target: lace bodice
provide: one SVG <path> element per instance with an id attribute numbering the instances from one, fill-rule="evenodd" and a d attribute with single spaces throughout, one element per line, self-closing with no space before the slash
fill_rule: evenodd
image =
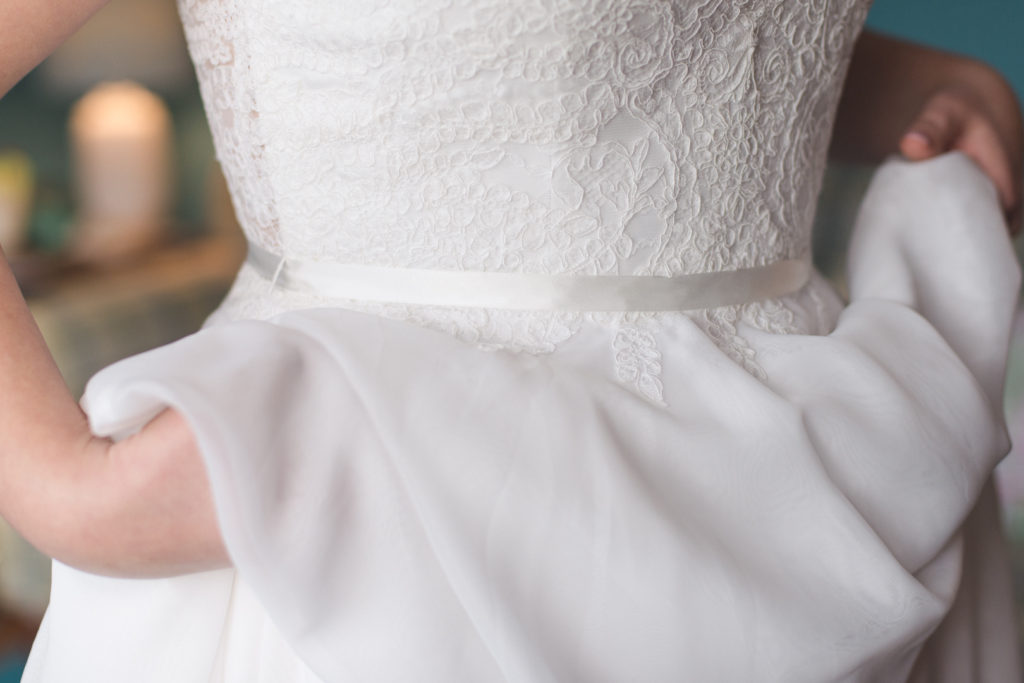
<path id="1" fill-rule="evenodd" d="M 209 0 L 179 0 L 217 150 L 248 238 L 286 258 L 440 269 L 576 274 L 673 275 L 748 267 L 807 255 L 814 209 L 844 72 L 870 0 Z M 444 312 L 384 306 L 388 312 L 443 326 L 486 345 L 544 350 L 570 336 L 582 316 Z M 735 322 L 745 316 L 788 331 L 812 325 L 784 300 L 702 315 L 705 324 L 735 358 L 753 367 L 733 335 Z M 625 348 L 644 335 L 637 316 L 616 317 Z M 250 315 L 301 304 L 249 296 Z M 635 381 L 644 394 L 657 397 L 656 378 Z M 658 352 L 649 347 L 626 364 Z"/>

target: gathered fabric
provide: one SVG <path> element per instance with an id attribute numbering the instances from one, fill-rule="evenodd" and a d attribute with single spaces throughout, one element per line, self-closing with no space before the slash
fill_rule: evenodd
<path id="1" fill-rule="evenodd" d="M 1003 373 L 1019 274 L 993 187 L 971 161 L 955 153 L 926 163 L 891 162 L 880 171 L 865 200 L 850 253 L 851 298 L 828 335 L 786 335 L 743 329 L 766 374 L 759 379 L 735 363 L 685 314 L 661 315 L 656 342 L 672 354 L 663 372 L 665 404 L 645 400 L 618 380 L 606 355 L 607 327 L 588 325 L 569 343 L 546 355 L 481 350 L 447 333 L 338 306 L 288 312 L 267 321 L 221 322 L 177 343 L 116 364 L 93 378 L 82 404 L 97 435 L 127 435 L 168 406 L 180 411 L 192 427 L 208 469 L 221 528 L 235 570 L 156 581 L 105 580 L 56 565 L 53 597 L 25 681 L 524 681 L 1007 681 L 1019 672 L 1010 586 L 990 474 L 1009 446 L 1001 409 Z"/>
<path id="2" fill-rule="evenodd" d="M 1020 677 L 1012 593 L 990 473 L 1009 447 L 1001 406 L 1005 362 L 1020 276 L 995 190 L 984 174 L 959 152 L 917 164 L 893 159 L 880 168 L 864 200 L 849 250 L 849 302 L 806 262 L 836 107 L 870 0 L 178 0 L 217 150 L 251 251 L 230 293 L 203 330 L 174 344 L 117 363 L 94 376 L 81 403 L 95 434 L 121 439 L 170 407 L 187 419 L 203 457 L 232 570 L 153 581 L 104 579 L 55 564 L 52 600 L 24 676 L 27 683 L 475 682 L 552 683 L 645 681 L 1003 683 Z"/>

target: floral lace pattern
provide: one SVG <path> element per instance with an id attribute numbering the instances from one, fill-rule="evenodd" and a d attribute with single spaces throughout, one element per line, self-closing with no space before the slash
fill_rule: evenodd
<path id="1" fill-rule="evenodd" d="M 178 0 L 218 150 L 243 227 L 252 241 L 287 258 L 440 269 L 573 274 L 668 275 L 737 269 L 805 256 L 836 106 L 849 56 L 870 2 L 866 0 L 267 0 L 241 0 Z M 346 304 L 447 330 L 483 347 L 549 352 L 589 321 L 613 330 L 612 354 L 619 378 L 649 398 L 660 401 L 660 353 L 647 325 L 658 316 L 528 313 Z M 689 314 L 729 355 L 755 373 L 759 372 L 736 329 L 739 323 L 786 332 L 814 332 L 805 309 L 821 293 Z M 225 306 L 224 315 L 261 317 L 314 302 L 266 292 L 265 284 L 243 276 Z"/>

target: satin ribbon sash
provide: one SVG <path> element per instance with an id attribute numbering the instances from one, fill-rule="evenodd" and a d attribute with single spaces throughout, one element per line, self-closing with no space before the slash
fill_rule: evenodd
<path id="1" fill-rule="evenodd" d="M 349 300 L 445 307 L 587 312 L 682 311 L 748 303 L 793 293 L 807 283 L 812 267 L 807 260 L 781 260 L 765 266 L 728 271 L 672 276 L 622 276 L 556 275 L 470 271 L 451 271 L 324 262 L 287 260 L 250 242 L 247 263 L 276 289 Z"/>

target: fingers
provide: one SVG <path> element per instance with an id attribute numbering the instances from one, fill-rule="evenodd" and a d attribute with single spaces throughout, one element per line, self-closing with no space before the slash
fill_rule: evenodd
<path id="1" fill-rule="evenodd" d="M 963 130 L 967 117 L 967 107 L 957 99 L 943 92 L 929 99 L 903 135 L 899 144 L 901 153 L 907 158 L 913 160 L 928 159 L 951 149 Z"/>
<path id="2" fill-rule="evenodd" d="M 1020 200 L 1020 179 L 1006 150 L 1006 146 L 994 128 L 980 117 L 967 125 L 961 138 L 955 142 L 954 148 L 962 151 L 977 164 L 993 182 L 998 192 L 1001 204 L 1009 219 L 1019 212 Z"/>
<path id="3" fill-rule="evenodd" d="M 995 186 L 1012 232 L 1016 234 L 1021 224 L 1021 177 L 1012 160 L 1007 142 L 1002 138 L 995 124 L 980 105 L 964 93 L 945 91 L 930 98 L 903 135 L 899 144 L 900 152 L 910 160 L 924 160 L 952 150 L 962 151 L 978 165 L 992 181 Z"/>

